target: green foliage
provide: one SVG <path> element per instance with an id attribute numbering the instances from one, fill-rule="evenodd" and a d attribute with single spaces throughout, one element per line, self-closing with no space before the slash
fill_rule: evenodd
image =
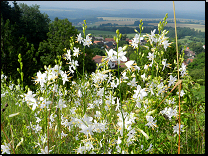
<path id="1" fill-rule="evenodd" d="M 202 85 L 204 85 L 205 81 L 205 52 L 201 52 L 203 53 L 198 54 L 194 60 L 192 61 L 194 62 L 189 63 L 187 67 L 188 67 L 189 75 L 193 77 L 195 80 L 202 79 L 197 82 L 200 83 Z"/>
<path id="2" fill-rule="evenodd" d="M 94 48 L 92 49 L 94 54 L 96 55 L 105 56 L 105 50 L 101 50 L 100 48 Z"/>
<path id="3" fill-rule="evenodd" d="M 42 70 L 43 70 L 43 66 L 46 65 L 48 66 L 49 64 L 54 65 L 55 65 L 55 62 L 54 61 L 58 55 L 63 56 L 64 52 L 64 49 L 69 50 L 69 49 L 73 50 L 73 48 L 70 43 L 71 36 L 72 37 L 74 41 L 76 36 L 77 36 L 78 32 L 72 24 L 72 23 L 67 20 L 69 19 L 63 19 L 63 20 L 56 18 L 49 26 L 49 32 L 47 33 L 48 39 L 43 41 L 44 42 L 40 42 L 38 52 L 41 58 L 40 58 L 42 66 Z M 90 66 L 93 64 L 92 59 L 93 55 L 91 53 L 93 52 L 89 49 L 85 51 L 87 55 L 86 58 L 86 63 L 91 63 L 89 64 L 91 65 L 87 66 L 87 70 L 92 71 L 92 70 L 95 65 L 94 66 Z M 80 69 L 82 69 L 82 60 L 83 55 L 81 55 L 78 59 L 79 65 L 78 70 L 80 73 Z M 63 60 L 63 65 L 62 63 L 63 70 L 68 70 L 68 65 L 67 65 L 65 60 Z M 74 47 L 79 47 L 80 51 L 82 52 L 82 48 L 77 42 L 76 44 L 75 42 Z"/>
<path id="4" fill-rule="evenodd" d="M 47 40 L 45 40 L 39 44 L 38 52 L 40 56 L 40 59 L 42 68 L 43 70 L 43 66 L 46 65 L 48 66 L 49 64 L 54 65 L 55 65 L 54 59 L 55 60 L 59 54 L 60 55 L 62 56 L 64 53 L 63 49 L 70 49 L 70 37 L 77 35 L 78 33 L 77 31 L 67 19 L 62 20 L 58 19 L 56 19 L 56 20 L 49 24 L 49 31 L 47 34 Z M 66 62 L 64 62 L 63 64 L 64 66 L 65 71 L 66 69 Z"/>
<path id="5" fill-rule="evenodd" d="M 18 61 L 17 61 L 19 52 L 22 55 L 23 71 L 25 73 L 24 77 L 24 85 L 32 85 L 31 77 L 39 70 L 41 65 L 40 62 L 40 57 L 36 51 L 38 48 L 39 42 L 44 40 L 47 36 L 49 20 L 48 16 L 44 14 L 41 14 L 39 10 L 39 6 L 35 5 L 36 6 L 27 6 L 26 4 L 22 4 L 21 3 L 19 7 L 16 2 L 13 2 L 14 6 L 15 7 L 11 7 L 7 2 L 1 2 L 1 48 L 1 63 L 3 72 L 12 78 L 15 83 L 20 76 L 16 69 L 19 65 Z"/>
<path id="6" fill-rule="evenodd" d="M 200 42 L 195 43 L 197 42 L 196 41 L 194 42 L 189 43 L 189 46 L 190 50 L 194 51 L 196 54 L 197 55 L 203 52 L 205 52 L 205 50 L 202 46 L 204 45 Z"/>
<path id="7" fill-rule="evenodd" d="M 24 66 L 23 69 L 24 77 L 25 77 L 24 81 L 24 85 L 32 85 L 31 78 L 36 71 L 37 73 L 37 68 L 34 68 L 34 65 L 38 65 L 36 59 L 33 59 L 33 57 L 36 53 L 33 44 L 28 43 L 26 37 L 22 36 L 17 41 L 15 38 L 12 34 L 15 30 L 13 25 L 10 25 L 10 22 L 8 18 L 6 22 L 4 25 L 2 17 L 1 19 L 1 34 L 2 38 L 1 43 L 1 63 L 3 72 L 12 78 L 13 82 L 17 82 L 17 79 L 20 78 L 20 74 L 17 72 L 16 68 L 20 66 L 18 62 L 18 54 L 20 53 L 22 56 L 22 62 Z"/>
<path id="8" fill-rule="evenodd" d="M 33 43 L 36 50 L 37 49 L 38 49 L 39 42 L 43 41 L 43 40 L 47 39 L 47 35 L 46 35 L 49 30 L 49 28 L 48 28 L 50 20 L 47 14 L 44 14 L 40 13 L 39 7 L 40 6 L 36 5 L 29 6 L 23 3 L 20 3 L 20 9 L 22 13 L 21 16 L 21 21 L 23 21 L 19 24 L 20 30 L 19 30 L 22 35 L 26 36 L 27 39 L 29 43 Z"/>

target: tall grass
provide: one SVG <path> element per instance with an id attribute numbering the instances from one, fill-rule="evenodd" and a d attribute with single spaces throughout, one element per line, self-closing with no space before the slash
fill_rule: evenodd
<path id="1" fill-rule="evenodd" d="M 34 93 L 20 84 L 23 80 L 21 56 L 19 57 L 21 80 L 16 84 L 6 82 L 7 77 L 2 72 L 1 79 L 1 128 L 2 132 L 1 147 L 2 153 L 29 154 L 45 153 L 56 154 L 93 153 L 100 154 L 109 153 L 114 154 L 127 153 L 131 154 L 136 153 L 174 154 L 179 153 L 205 153 L 205 102 L 198 100 L 194 94 L 193 90 L 200 90 L 200 85 L 194 82 L 183 64 L 183 56 L 177 52 L 177 57 L 175 63 L 178 66 L 174 69 L 163 56 L 166 50 L 171 44 L 165 36 L 168 32 L 162 28 L 166 25 L 167 14 L 164 19 L 158 25 L 159 34 L 155 34 L 153 29 L 152 34 L 142 35 L 143 26 L 142 19 L 140 22 L 140 29 L 132 40 L 132 45 L 134 48 L 137 59 L 128 61 L 125 56 L 127 46 L 121 47 L 117 46 L 116 50 L 106 50 L 106 56 L 95 72 L 87 76 L 83 65 L 83 72 L 76 80 L 72 81 L 71 78 L 77 67 L 76 57 L 71 57 L 71 55 L 76 56 L 77 52 L 72 48 L 64 55 L 68 61 L 70 71 L 65 72 L 61 70 L 62 63 L 60 55 L 55 61 L 56 63 L 55 67 L 47 66 L 44 73 L 38 72 L 37 77 L 33 80 L 39 87 Z M 85 55 L 85 46 L 91 46 L 90 37 L 85 35 L 86 27 L 86 23 L 83 26 L 83 39 L 78 36 L 77 41 L 84 45 L 84 50 L 80 55 Z M 119 66 L 115 69 L 111 69 L 109 60 L 114 61 L 126 61 L 127 68 L 121 70 Z M 149 49 L 148 53 L 142 53 L 138 50 L 144 45 L 140 45 L 141 36 L 147 40 L 150 46 L 143 46 Z M 163 71 L 170 67 L 172 70 L 168 79 L 162 79 Z M 118 45 L 122 35 L 118 29 L 114 38 Z M 140 67 L 136 65 L 138 61 L 142 62 Z M 70 83 L 70 88 L 66 88 L 66 83 Z M 149 58 L 144 62 L 144 58 Z"/>

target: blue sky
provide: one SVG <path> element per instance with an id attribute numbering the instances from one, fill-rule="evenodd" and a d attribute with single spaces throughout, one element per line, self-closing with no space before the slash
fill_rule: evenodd
<path id="1" fill-rule="evenodd" d="M 74 8 L 87 9 L 91 9 L 99 7 L 102 7 L 108 9 L 114 9 L 112 8 L 119 9 L 141 9 L 160 10 L 173 10 L 173 1 L 17 1 L 17 3 L 25 3 L 30 6 L 30 5 L 35 4 L 45 7 L 47 6 L 50 7 L 55 7 Z M 175 1 L 175 7 L 176 11 L 185 11 L 204 12 L 205 14 L 205 1 Z M 13 1 L 9 1 L 11 6 Z"/>

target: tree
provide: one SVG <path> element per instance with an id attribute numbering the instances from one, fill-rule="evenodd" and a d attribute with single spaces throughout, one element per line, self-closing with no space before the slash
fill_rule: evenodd
<path id="1" fill-rule="evenodd" d="M 20 23 L 20 30 L 22 35 L 26 36 L 28 42 L 34 44 L 35 49 L 38 49 L 39 43 L 42 41 L 47 39 L 47 35 L 46 34 L 48 33 L 49 29 L 48 30 L 50 20 L 48 15 L 44 13 L 44 14 L 41 13 L 39 9 L 39 5 L 35 5 L 29 6 L 23 3 L 20 3 L 20 9 L 22 13 L 21 16 L 22 23 Z"/>
<path id="2" fill-rule="evenodd" d="M 18 69 L 20 65 L 18 61 L 17 62 L 19 52 L 22 56 L 23 67 L 24 79 L 24 83 L 23 81 L 24 86 L 27 85 L 32 85 L 31 77 L 32 77 L 35 72 L 37 72 L 37 68 L 34 68 L 37 63 L 36 59 L 32 56 L 37 54 L 35 52 L 34 45 L 29 43 L 28 44 L 26 37 L 23 36 L 18 38 L 18 40 L 12 35 L 13 31 L 15 31 L 14 26 L 10 25 L 10 21 L 8 18 L 7 20 L 5 24 L 4 25 L 3 18 L 1 18 L 1 68 L 3 71 L 5 75 L 12 78 L 13 82 L 17 83 L 17 78 L 20 78 L 20 74 L 17 71 L 17 67 Z"/>
<path id="3" fill-rule="evenodd" d="M 47 34 L 48 39 L 43 41 L 44 42 L 40 42 L 38 51 L 41 58 L 42 67 L 44 66 L 42 65 L 47 65 L 52 64 L 50 65 L 55 65 L 55 64 L 54 60 L 57 59 L 57 56 L 60 55 L 62 56 L 65 52 L 64 51 L 65 47 L 67 50 L 70 49 L 71 45 L 70 44 L 70 39 L 73 38 L 74 40 L 78 33 L 78 31 L 73 25 L 72 27 L 72 23 L 67 20 L 69 19 L 63 19 L 63 20 L 56 18 L 55 19 L 52 23 L 49 24 L 49 31 Z M 92 50 L 90 50 L 87 46 L 86 49 L 86 60 L 85 65 L 92 61 L 93 53 L 92 55 Z M 79 68 L 81 71 L 82 67 L 82 61 L 83 55 L 79 55 L 79 57 L 74 59 L 77 59 L 79 63 Z M 66 61 L 62 60 L 63 62 L 62 66 L 64 71 L 65 70 L 68 71 L 68 65 L 66 65 Z M 79 47 L 80 50 L 83 51 L 81 45 L 77 43 L 75 43 L 74 47 Z M 90 65 L 87 65 L 87 70 L 92 70 Z"/>

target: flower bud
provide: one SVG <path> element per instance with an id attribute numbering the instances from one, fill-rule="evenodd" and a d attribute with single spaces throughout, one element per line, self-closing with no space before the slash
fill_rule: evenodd
<path id="1" fill-rule="evenodd" d="M 121 33 L 119 36 L 119 39 L 121 39 L 122 35 Z"/>
<path id="2" fill-rule="evenodd" d="M 142 57 L 144 57 L 144 53 L 143 52 Z"/>
<path id="3" fill-rule="evenodd" d="M 116 32 L 116 34 L 119 34 L 119 29 L 117 29 Z"/>
<path id="4" fill-rule="evenodd" d="M 118 45 L 118 38 L 116 38 L 116 42 Z"/>
<path id="5" fill-rule="evenodd" d="M 128 45 L 125 45 L 122 49 L 124 52 L 128 47 Z"/>
<path id="6" fill-rule="evenodd" d="M 138 31 L 135 29 L 134 30 L 137 34 Z"/>

